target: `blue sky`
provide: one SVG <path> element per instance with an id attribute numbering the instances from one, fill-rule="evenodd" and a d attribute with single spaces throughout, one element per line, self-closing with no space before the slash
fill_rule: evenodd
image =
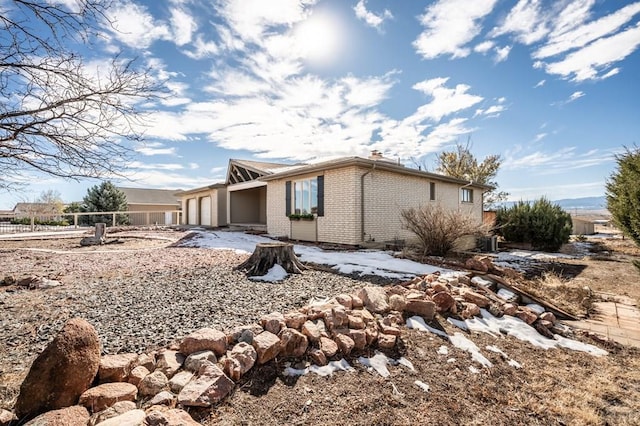
<path id="1" fill-rule="evenodd" d="M 504 161 L 496 181 L 512 200 L 533 199 L 543 195 L 553 199 L 603 195 L 606 178 L 615 170 L 614 154 L 639 141 L 640 80 L 640 2 L 604 0 L 443 0 L 439 1 L 397 0 L 172 0 L 168 1 L 116 0 L 109 13 L 116 30 L 107 27 L 90 52 L 80 45 L 77 50 L 97 61 L 118 52 L 127 57 L 136 57 L 164 82 L 171 95 L 161 102 L 147 105 L 146 144 L 133 147 L 137 155 L 128 172 L 129 181 L 115 181 L 121 186 L 188 189 L 224 180 L 229 157 L 280 162 L 317 161 L 339 156 L 366 155 L 374 148 L 407 165 L 422 164 L 434 169 L 436 154 L 470 138 L 476 157 L 500 153 Z M 88 187 L 100 182 L 89 180 L 76 182 L 35 175 L 32 182 L 22 193 L 0 193 L 0 209 L 11 209 L 16 202 L 32 200 L 46 189 L 59 190 L 64 201 L 82 200 Z"/>

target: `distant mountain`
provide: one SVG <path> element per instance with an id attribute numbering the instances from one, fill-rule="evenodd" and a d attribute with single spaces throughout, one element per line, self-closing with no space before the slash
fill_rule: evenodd
<path id="1" fill-rule="evenodd" d="M 553 200 L 552 203 L 557 204 L 569 213 L 576 213 L 576 211 L 585 212 L 583 211 L 596 212 L 606 212 L 607 207 L 606 196 L 599 196 L 597 197 L 587 197 L 567 199 Z M 506 202 L 502 204 L 507 207 L 511 207 L 516 202 Z"/>

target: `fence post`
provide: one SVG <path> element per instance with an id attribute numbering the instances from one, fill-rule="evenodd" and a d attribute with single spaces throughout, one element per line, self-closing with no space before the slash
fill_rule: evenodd
<path id="1" fill-rule="evenodd" d="M 74 213 L 74 228 L 77 228 L 78 226 L 78 214 L 76 213 Z"/>
<path id="2" fill-rule="evenodd" d="M 31 215 L 30 218 L 30 228 L 31 232 L 34 232 L 35 230 L 35 216 Z"/>
<path id="3" fill-rule="evenodd" d="M 150 213 L 148 212 L 147 211 L 145 217 L 146 225 L 147 226 L 151 225 L 150 224 Z"/>
<path id="4" fill-rule="evenodd" d="M 112 226 L 115 227 L 116 225 L 116 213 L 112 213 Z"/>

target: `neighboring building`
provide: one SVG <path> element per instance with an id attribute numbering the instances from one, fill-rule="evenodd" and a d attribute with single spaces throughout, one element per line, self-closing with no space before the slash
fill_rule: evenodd
<path id="1" fill-rule="evenodd" d="M 593 219 L 575 216 L 572 216 L 572 235 L 590 235 L 595 234 L 595 224 Z"/>
<path id="2" fill-rule="evenodd" d="M 183 224 L 213 227 L 223 226 L 227 225 L 227 192 L 225 183 L 220 183 L 185 191 L 178 192 L 176 195 L 180 197 L 181 201 L 183 216 Z"/>
<path id="3" fill-rule="evenodd" d="M 175 212 L 181 209 L 180 196 L 176 195 L 179 191 L 174 190 L 119 187 L 117 188 L 124 193 L 127 199 L 127 210 L 133 212 L 140 212 L 129 215 L 130 225 L 143 225 L 152 223 L 169 225 L 178 223 L 178 214 Z"/>
<path id="4" fill-rule="evenodd" d="M 441 203 L 444 207 L 469 212 L 481 225 L 483 218 L 483 194 L 489 187 L 441 175 L 408 168 L 386 159 L 375 150 L 370 158 L 347 157 L 321 163 L 288 165 L 236 160 L 230 160 L 226 183 L 180 193 L 183 205 L 192 203 L 194 210 L 198 211 L 198 196 L 216 198 L 210 191 L 216 191 L 216 196 L 221 198 L 222 189 L 226 187 L 228 225 L 262 225 L 270 235 L 300 240 L 355 245 L 371 242 L 381 242 L 413 238 L 412 234 L 402 228 L 400 212 L 404 209 L 430 203 Z M 200 224 L 196 217 L 187 213 L 183 222 Z M 221 202 L 217 202 L 218 226 L 226 224 L 221 219 Z"/>
<path id="5" fill-rule="evenodd" d="M 54 215 L 59 215 L 62 210 L 62 204 L 50 203 L 36 203 L 20 202 L 15 205 L 13 211 L 15 218 L 22 218 L 35 216 Z"/>

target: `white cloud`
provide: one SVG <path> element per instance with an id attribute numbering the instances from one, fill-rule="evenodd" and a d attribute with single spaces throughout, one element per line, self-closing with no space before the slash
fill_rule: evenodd
<path id="1" fill-rule="evenodd" d="M 507 170 L 534 170 L 541 175 L 550 174 L 562 173 L 568 170 L 574 170 L 597 166 L 613 162 L 615 151 L 610 149 L 608 150 L 592 149 L 584 153 L 579 153 L 577 147 L 568 147 L 562 148 L 554 152 L 537 151 L 528 153 L 523 153 L 524 149 L 521 147 L 517 147 L 506 153 L 503 167 Z"/>
<path id="2" fill-rule="evenodd" d="M 515 35 L 516 40 L 523 44 L 528 45 L 540 41 L 548 34 L 549 30 L 546 23 L 546 18 L 542 11 L 541 0 L 519 0 L 518 2 L 505 18 L 501 25 L 492 30 L 491 35 L 493 37 L 511 33 Z"/>
<path id="3" fill-rule="evenodd" d="M 534 87 L 534 88 L 538 88 L 544 86 L 544 85 L 546 82 L 546 80 L 544 79 L 540 80 Z"/>
<path id="4" fill-rule="evenodd" d="M 197 35 L 195 40 L 193 44 L 193 48 L 184 50 L 183 53 L 189 57 L 196 60 L 216 55 L 219 53 L 219 49 L 216 43 L 212 41 L 204 41 L 202 35 Z"/>
<path id="5" fill-rule="evenodd" d="M 496 47 L 494 50 L 496 54 L 495 53 L 494 61 L 497 63 L 501 62 L 507 59 L 512 47 L 510 46 L 505 46 L 501 48 Z"/>
<path id="6" fill-rule="evenodd" d="M 486 116 L 490 118 L 495 118 L 500 116 L 502 112 L 504 112 L 507 108 L 503 105 L 493 105 L 486 109 L 477 109 L 474 115 L 475 116 Z"/>
<path id="7" fill-rule="evenodd" d="M 160 143 L 147 143 L 143 146 L 139 146 L 134 149 L 136 152 L 141 154 L 145 156 L 166 155 L 176 155 L 177 151 L 175 147 L 164 147 L 164 145 Z"/>
<path id="8" fill-rule="evenodd" d="M 381 14 L 376 14 L 366 9 L 366 0 L 359 0 L 359 1 L 353 9 L 354 9 L 357 18 L 364 21 L 367 25 L 379 31 L 381 30 L 381 27 L 385 20 L 394 18 L 392 14 L 389 10 L 385 9 Z"/>
<path id="9" fill-rule="evenodd" d="M 478 53 L 485 54 L 491 50 L 495 45 L 494 41 L 489 40 L 485 40 L 474 47 L 474 51 Z"/>
<path id="10" fill-rule="evenodd" d="M 145 163 L 137 161 L 134 161 L 128 164 L 128 169 L 149 170 L 162 170 L 166 171 L 179 170 L 183 170 L 185 165 L 174 163 L 155 163 L 157 164 L 149 163 Z"/>
<path id="11" fill-rule="evenodd" d="M 182 9 L 172 8 L 170 21 L 175 45 L 182 46 L 191 42 L 193 33 L 197 30 L 197 25 L 193 17 L 191 16 Z"/>
<path id="12" fill-rule="evenodd" d="M 554 184 L 552 187 L 548 186 L 526 187 L 505 187 L 504 190 L 509 193 L 508 201 L 531 200 L 537 199 L 542 195 L 549 197 L 550 191 L 553 191 L 550 199 L 555 200 L 566 198 L 571 198 L 591 196 L 600 196 L 605 192 L 604 181 L 598 179 L 598 181 L 575 184 Z"/>
<path id="13" fill-rule="evenodd" d="M 569 54 L 561 60 L 553 63 L 545 64 L 545 69 L 548 74 L 555 74 L 578 82 L 585 80 L 603 78 L 598 74 L 602 71 L 608 71 L 605 75 L 610 76 L 611 70 L 606 69 L 612 64 L 621 61 L 636 50 L 640 44 L 640 22 L 635 26 L 610 37 L 601 38 L 585 47 Z"/>
<path id="14" fill-rule="evenodd" d="M 567 102 L 572 102 L 586 95 L 585 94 L 585 93 L 581 91 L 577 91 L 573 93 L 572 93 L 569 98 Z"/>
<path id="15" fill-rule="evenodd" d="M 425 29 L 413 43 L 416 52 L 426 59 L 431 59 L 444 55 L 449 55 L 453 58 L 469 56 L 470 50 L 467 46 L 481 31 L 480 21 L 493 10 L 497 0 L 475 0 L 471 2 L 464 0 L 440 0 L 426 8 L 425 14 L 420 16 L 420 22 Z"/>
<path id="16" fill-rule="evenodd" d="M 538 142 L 546 137 L 549 134 L 548 133 L 543 133 L 545 132 L 537 134 L 534 138 L 534 142 Z"/>
<path id="17" fill-rule="evenodd" d="M 452 89 L 444 86 L 449 78 L 435 78 L 414 84 L 413 89 L 417 90 L 434 98 L 431 102 L 418 108 L 417 115 L 424 119 L 430 119 L 438 121 L 443 117 L 462 110 L 469 108 L 483 100 L 482 96 L 472 95 L 467 93 L 471 86 L 463 84 L 458 84 Z"/>
<path id="18" fill-rule="evenodd" d="M 171 32 L 167 25 L 157 21 L 149 14 L 144 6 L 129 2 L 117 3 L 108 9 L 108 16 L 113 26 L 112 36 L 128 46 L 140 49 L 146 49 L 155 41 L 160 39 L 165 40 L 171 40 Z"/>

